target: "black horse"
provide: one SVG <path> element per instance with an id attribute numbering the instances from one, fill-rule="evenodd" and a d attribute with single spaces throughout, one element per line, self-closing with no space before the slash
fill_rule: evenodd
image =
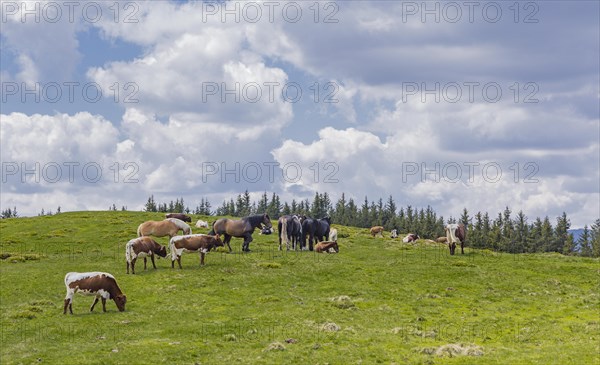
<path id="1" fill-rule="evenodd" d="M 294 250 L 298 247 L 301 241 L 302 237 L 302 219 L 295 215 L 286 215 L 279 218 L 278 222 L 279 242 L 279 250 L 283 249 L 282 248 L 282 236 L 286 243 L 286 247 L 289 251 L 289 242 L 291 242 Z"/>
<path id="2" fill-rule="evenodd" d="M 327 240 L 329 235 L 331 221 L 329 217 L 326 217 L 322 219 L 313 219 L 307 216 L 302 223 L 302 249 L 306 248 L 306 240 L 308 236 L 309 250 L 313 252 L 313 242 L 321 242 Z"/>
<path id="3" fill-rule="evenodd" d="M 264 226 L 267 228 L 273 228 L 267 213 L 245 217 L 239 220 L 233 220 L 225 218 L 219 219 L 213 223 L 213 228 L 208 234 L 215 235 L 213 234 L 219 235 L 224 234 L 224 243 L 228 246 L 230 253 L 232 250 L 229 242 L 232 237 L 239 237 L 244 238 L 242 249 L 242 251 L 249 252 L 249 243 L 253 240 L 252 235 L 255 229 Z"/>

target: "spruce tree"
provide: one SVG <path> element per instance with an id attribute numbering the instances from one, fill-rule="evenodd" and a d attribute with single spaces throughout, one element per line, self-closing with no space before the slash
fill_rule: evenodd
<path id="1" fill-rule="evenodd" d="M 587 225 L 588 224 L 586 224 L 581 235 L 577 241 L 579 248 L 580 255 L 586 257 L 591 257 L 592 255 L 592 249 L 590 239 L 590 231 Z"/>
<path id="2" fill-rule="evenodd" d="M 591 227 L 591 231 L 590 233 L 592 252 L 592 257 L 600 257 L 600 219 L 597 219 Z"/>

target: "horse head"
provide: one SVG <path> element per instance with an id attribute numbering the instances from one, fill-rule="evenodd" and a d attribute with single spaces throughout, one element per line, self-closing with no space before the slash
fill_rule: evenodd
<path id="1" fill-rule="evenodd" d="M 165 246 L 161 246 L 161 247 L 157 253 L 158 256 L 161 257 L 165 258 L 167 255 L 167 250 Z"/>
<path id="2" fill-rule="evenodd" d="M 216 234 L 213 236 L 215 241 L 215 246 L 220 247 L 224 247 L 224 243 L 223 242 L 220 238 L 220 235 Z"/>
<path id="3" fill-rule="evenodd" d="M 269 216 L 268 213 L 264 213 L 263 215 L 263 219 L 261 223 L 267 228 L 272 228 L 272 224 Z"/>

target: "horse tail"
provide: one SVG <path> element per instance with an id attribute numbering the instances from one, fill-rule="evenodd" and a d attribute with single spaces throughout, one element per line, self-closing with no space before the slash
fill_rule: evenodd
<path id="1" fill-rule="evenodd" d="M 175 261 L 177 258 L 177 254 L 176 252 L 174 240 L 175 236 L 173 237 L 171 237 L 169 241 L 169 248 L 171 255 L 172 261 Z"/>
<path id="2" fill-rule="evenodd" d="M 141 231 L 142 231 L 142 227 L 143 223 L 139 225 L 137 231 L 137 236 L 140 237 L 142 236 Z"/>
<path id="3" fill-rule="evenodd" d="M 133 246 L 133 242 L 131 241 L 129 241 L 126 245 L 126 253 L 125 251 L 126 261 L 127 263 L 131 263 L 132 257 Z"/>
<path id="4" fill-rule="evenodd" d="M 215 234 L 215 230 L 214 226 L 217 221 L 214 221 L 211 225 L 212 228 L 211 229 L 208 233 L 208 235 L 215 235 L 216 233 Z"/>
<path id="5" fill-rule="evenodd" d="M 289 248 L 289 241 L 287 231 L 287 219 L 284 215 L 284 217 L 282 217 L 282 225 L 281 234 L 287 247 Z"/>

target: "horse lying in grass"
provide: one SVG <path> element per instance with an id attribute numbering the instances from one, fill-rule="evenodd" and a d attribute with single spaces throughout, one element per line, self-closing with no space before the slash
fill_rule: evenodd
<path id="1" fill-rule="evenodd" d="M 415 241 L 420 238 L 418 235 L 413 233 L 409 233 L 408 235 L 404 237 L 402 241 L 405 243 L 417 242 Z"/>
<path id="2" fill-rule="evenodd" d="M 242 245 L 242 251 L 246 252 L 250 252 L 249 245 L 252 240 L 253 240 L 252 235 L 255 229 L 263 226 L 267 228 L 272 228 L 272 224 L 267 213 L 245 217 L 239 220 L 235 220 L 224 218 L 219 219 L 213 223 L 212 229 L 209 233 L 209 235 L 219 235 L 224 234 L 224 243 L 226 243 L 231 253 L 232 250 L 230 244 L 231 237 L 245 238 Z"/>
<path id="3" fill-rule="evenodd" d="M 318 253 L 324 253 L 322 252 L 331 253 L 339 253 L 339 249 L 337 241 L 322 241 L 324 242 L 320 242 L 314 247 L 314 251 Z"/>

